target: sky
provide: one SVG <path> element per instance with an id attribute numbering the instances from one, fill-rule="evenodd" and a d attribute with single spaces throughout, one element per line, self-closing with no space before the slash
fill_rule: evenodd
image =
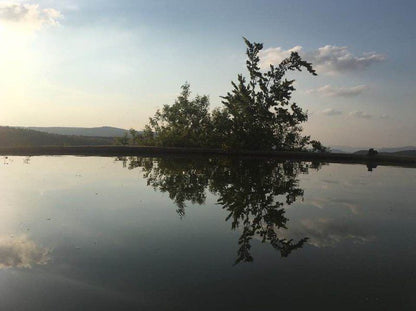
<path id="1" fill-rule="evenodd" d="M 292 51 L 296 51 L 317 70 L 318 76 L 313 76 L 305 72 L 289 74 L 289 78 L 296 79 L 296 91 L 293 99 L 309 113 L 309 120 L 304 126 L 304 132 L 326 145 L 339 145 L 385 147 L 416 145 L 416 63 L 413 59 L 416 51 L 416 1 L 353 0 L 345 1 L 212 0 L 208 1 L 172 0 L 87 0 L 66 0 L 0 1 L 0 125 L 21 126 L 109 126 L 142 129 L 154 112 L 165 104 L 172 104 L 180 91 L 180 85 L 190 82 L 192 94 L 209 94 L 212 109 L 221 106 L 221 96 L 232 90 L 231 81 L 235 81 L 239 73 L 246 74 L 243 36 L 252 41 L 265 43 L 261 56 L 261 64 L 266 69 L 270 63 L 277 64 Z"/>

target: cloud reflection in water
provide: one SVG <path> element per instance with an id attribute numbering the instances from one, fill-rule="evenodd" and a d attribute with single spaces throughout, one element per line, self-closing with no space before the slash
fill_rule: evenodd
<path id="1" fill-rule="evenodd" d="M 31 240 L 26 236 L 23 235 L 18 237 L 0 236 L 0 269 L 11 268 L 32 268 L 32 265 L 42 265 L 47 264 L 50 259 L 49 255 L 50 251 L 49 249 L 41 247 L 37 245 Z"/>

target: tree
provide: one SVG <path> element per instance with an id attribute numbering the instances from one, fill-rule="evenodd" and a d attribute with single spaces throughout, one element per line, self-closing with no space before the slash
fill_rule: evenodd
<path id="1" fill-rule="evenodd" d="M 378 151 L 373 148 L 370 148 L 368 151 L 367 155 L 370 156 L 374 156 L 378 154 Z"/>
<path id="2" fill-rule="evenodd" d="M 208 145 L 209 138 L 208 138 L 211 128 L 210 115 L 208 110 L 209 104 L 209 99 L 207 95 L 201 96 L 197 95 L 194 99 L 190 99 L 190 85 L 186 83 L 181 87 L 182 91 L 180 95 L 172 106 L 164 105 L 162 111 L 158 110 L 145 128 L 144 132 L 140 138 L 144 144 L 177 147 L 196 147 Z"/>
<path id="3" fill-rule="evenodd" d="M 326 147 L 321 144 L 321 142 L 315 140 L 311 140 L 313 141 L 310 141 L 310 145 L 312 146 L 312 150 L 310 151 L 317 152 L 330 152 L 330 148 Z"/>
<path id="4" fill-rule="evenodd" d="M 249 74 L 248 80 L 240 74 L 237 83 L 232 82 L 233 90 L 223 97 L 223 103 L 225 107 L 222 111 L 218 112 L 220 124 L 225 127 L 218 132 L 224 133 L 221 140 L 230 148 L 264 150 L 276 149 L 281 150 L 304 150 L 310 141 L 310 137 L 301 135 L 301 123 L 307 121 L 307 114 L 295 103 L 290 102 L 292 94 L 295 89 L 293 85 L 294 80 L 288 80 L 284 77 L 288 71 L 300 71 L 304 68 L 313 75 L 317 75 L 311 64 L 301 59 L 297 52 L 293 52 L 277 66 L 271 65 L 268 71 L 262 72 L 259 65 L 260 60 L 259 54 L 263 47 L 262 43 L 252 43 L 244 38 L 247 48 L 247 59 L 246 63 Z"/>
<path id="5" fill-rule="evenodd" d="M 312 151 L 326 151 L 325 147 L 315 140 L 311 141 L 309 136 L 302 136 L 302 130 L 301 123 L 306 122 L 308 118 L 307 114 L 295 103 L 291 102 L 292 92 L 296 90 L 293 85 L 294 81 L 284 78 L 287 72 L 305 69 L 312 74 L 317 75 L 311 64 L 301 59 L 297 52 L 293 52 L 277 66 L 271 65 L 268 71 L 263 72 L 259 67 L 260 59 L 259 54 L 263 47 L 262 43 L 252 43 L 244 38 L 247 48 L 247 59 L 246 63 L 249 74 L 248 80 L 240 74 L 237 83 L 232 82 L 233 90 L 223 97 L 223 102 L 224 107 L 216 109 L 209 113 L 209 96 L 197 96 L 193 99 L 190 98 L 190 86 L 187 82 L 181 87 L 183 91 L 172 106 L 164 105 L 162 110 L 158 110 L 140 135 L 131 131 L 132 139 L 136 144 L 172 147 L 210 147 L 228 149 L 266 150 L 276 150 L 295 151 L 306 150 L 309 144 Z"/>
<path id="6" fill-rule="evenodd" d="M 128 145 L 129 143 L 129 138 L 127 133 L 126 133 L 121 137 L 119 137 L 115 138 L 115 143 L 118 145 Z"/>

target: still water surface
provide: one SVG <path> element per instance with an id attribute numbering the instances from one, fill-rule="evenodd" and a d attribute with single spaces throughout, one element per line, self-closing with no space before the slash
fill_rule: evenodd
<path id="1" fill-rule="evenodd" d="M 88 157 L 8 157 L 0 160 L 0 310 L 248 310 L 273 309 L 299 310 L 416 310 L 416 200 L 414 194 L 416 187 L 416 169 L 392 167 L 378 167 L 370 171 L 363 165 L 325 164 L 213 158 L 124 158 Z"/>

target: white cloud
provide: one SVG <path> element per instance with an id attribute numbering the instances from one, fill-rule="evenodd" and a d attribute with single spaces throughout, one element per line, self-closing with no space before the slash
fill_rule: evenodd
<path id="1" fill-rule="evenodd" d="M 330 97 L 337 97 L 335 96 L 344 97 L 352 97 L 357 96 L 363 93 L 369 89 L 370 88 L 366 85 L 360 85 L 352 87 L 336 87 L 329 85 L 325 85 L 321 87 L 320 88 L 308 90 L 307 93 L 312 94 L 317 94 L 321 96 Z"/>
<path id="2" fill-rule="evenodd" d="M 39 4 L 33 4 L 14 2 L 8 2 L 0 4 L 0 22 L 5 23 L 22 28 L 28 30 L 38 30 L 44 26 L 53 26 L 59 24 L 59 19 L 63 18 L 61 12 L 53 8 L 49 8 L 41 9 Z"/>
<path id="3" fill-rule="evenodd" d="M 357 118 L 367 119 L 371 119 L 373 117 L 372 115 L 362 111 L 354 111 L 349 113 L 349 116 Z"/>
<path id="4" fill-rule="evenodd" d="M 313 51 L 303 51 L 302 46 L 296 46 L 288 50 L 285 50 L 280 47 L 266 49 L 260 52 L 261 63 L 260 64 L 261 68 L 266 69 L 271 64 L 277 65 L 293 51 L 297 52 L 306 60 L 312 63 L 318 73 L 335 74 L 346 72 L 359 71 L 367 68 L 373 64 L 378 63 L 385 60 L 385 56 L 374 52 L 365 52 L 360 56 L 356 56 L 351 53 L 346 46 L 337 46 L 327 45 Z"/>
<path id="5" fill-rule="evenodd" d="M 310 61 L 315 65 L 318 72 L 330 73 L 340 73 L 344 72 L 362 70 L 374 64 L 385 60 L 385 56 L 372 52 L 363 53 L 363 55 L 359 57 L 355 56 L 349 51 L 347 47 L 342 47 L 327 45 L 315 51 L 311 52 L 305 54 L 305 58 Z"/>
<path id="6" fill-rule="evenodd" d="M 343 114 L 343 112 L 338 110 L 336 110 L 332 108 L 327 108 L 322 111 L 322 114 L 329 116 L 334 116 Z"/>
<path id="7" fill-rule="evenodd" d="M 280 63 L 285 58 L 289 57 L 292 52 L 296 52 L 300 53 L 302 49 L 302 46 L 296 46 L 291 49 L 287 50 L 285 50 L 280 47 L 266 49 L 261 51 L 259 55 L 260 57 L 260 67 L 264 69 L 267 69 L 270 65 L 271 64 L 275 65 Z"/>
<path id="8" fill-rule="evenodd" d="M 26 236 L 22 236 L 13 238 L 8 236 L 0 236 L 0 269 L 3 268 L 17 267 L 18 268 L 31 268 L 32 265 L 37 264 L 46 264 L 49 260 L 49 250 L 45 248 L 42 248 L 36 245 L 33 241 L 29 240 Z"/>

